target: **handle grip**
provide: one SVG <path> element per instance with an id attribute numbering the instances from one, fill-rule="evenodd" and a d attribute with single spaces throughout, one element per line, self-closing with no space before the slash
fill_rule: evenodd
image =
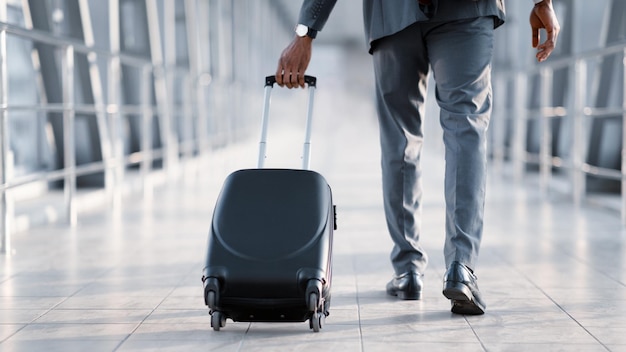
<path id="1" fill-rule="evenodd" d="M 306 84 L 310 87 L 316 87 L 316 84 L 317 78 L 313 76 L 305 75 L 304 78 Z M 273 76 L 267 76 L 265 80 L 265 87 L 269 86 L 273 87 L 276 82 L 276 78 L 272 75 Z"/>

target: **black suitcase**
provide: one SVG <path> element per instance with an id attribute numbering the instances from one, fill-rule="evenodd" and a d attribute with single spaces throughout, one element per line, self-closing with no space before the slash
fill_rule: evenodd
<path id="1" fill-rule="evenodd" d="M 329 314 L 330 298 L 333 232 L 336 228 L 336 219 L 331 190 L 324 178 L 314 171 L 309 171 L 310 137 L 313 99 L 316 82 L 315 77 L 307 76 L 309 98 L 303 158 L 303 169 L 263 169 L 271 91 L 275 82 L 274 76 L 266 77 L 263 116 L 258 168 L 235 171 L 227 177 L 216 203 L 209 235 L 206 263 L 202 276 L 205 303 L 210 309 L 212 328 L 216 331 L 225 326 L 226 319 L 244 322 L 303 322 L 308 320 L 310 328 L 317 332 L 321 329 L 325 318 Z"/>

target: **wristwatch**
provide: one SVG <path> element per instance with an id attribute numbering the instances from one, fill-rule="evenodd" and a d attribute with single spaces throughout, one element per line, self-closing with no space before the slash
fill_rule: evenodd
<path id="1" fill-rule="evenodd" d="M 317 34 L 317 30 L 312 29 L 302 24 L 298 24 L 295 29 L 296 34 L 300 37 L 308 36 L 311 38 L 315 38 Z"/>

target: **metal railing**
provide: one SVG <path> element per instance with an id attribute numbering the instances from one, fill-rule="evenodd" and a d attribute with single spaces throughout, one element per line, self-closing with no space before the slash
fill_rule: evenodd
<path id="1" fill-rule="evenodd" d="M 143 182 L 147 187 L 151 184 L 148 179 L 153 160 L 164 157 L 175 145 L 168 139 L 164 148 L 154 150 L 151 146 L 151 122 L 154 116 L 164 116 L 163 111 L 152 105 L 150 93 L 152 75 L 157 75 L 159 68 L 148 61 L 119 53 L 113 53 L 96 49 L 74 40 L 55 37 L 48 33 L 35 30 L 28 30 L 0 22 L 0 45 L 6 58 L 6 35 L 12 35 L 25 39 L 54 46 L 61 52 L 61 83 L 63 100 L 62 104 L 43 104 L 36 106 L 13 106 L 4 98 L 1 103 L 2 128 L 0 132 L 2 143 L 2 175 L 0 181 L 1 202 L 0 207 L 0 217 L 3 223 L 2 240 L 2 252 L 6 253 L 10 252 L 11 214 L 13 207 L 8 194 L 10 190 L 34 182 L 63 180 L 64 201 L 68 223 L 73 227 L 77 222 L 77 177 L 102 172 L 106 174 L 105 188 L 110 192 L 120 188 L 115 185 L 122 182 L 123 170 L 128 166 L 137 163 L 141 164 L 140 171 Z M 8 111 L 20 111 L 62 112 L 63 120 L 63 166 L 59 170 L 43 171 L 18 177 L 9 176 L 9 142 Z M 75 68 L 74 58 L 76 53 L 85 54 L 94 61 L 96 57 L 106 59 L 113 72 L 119 72 L 121 64 L 134 66 L 143 72 L 140 84 L 142 95 L 142 103 L 138 106 L 121 106 L 116 103 L 87 105 L 77 105 L 74 100 L 75 94 L 74 78 Z M 122 115 L 140 113 L 143 129 L 141 145 L 141 151 L 125 156 L 122 149 L 112 150 L 112 140 L 109 138 L 102 140 L 102 161 L 88 163 L 78 166 L 76 162 L 76 154 L 75 127 L 76 113 L 93 114 L 88 116 L 101 119 L 107 115 L 114 126 L 120 124 Z M 2 59 L 0 63 L 3 80 L 2 91 L 6 93 L 6 59 Z M 98 129 L 105 131 L 110 130 L 105 120 L 99 120 Z M 118 179 L 111 179 L 111 173 L 115 173 Z"/>
<path id="2" fill-rule="evenodd" d="M 199 25 L 197 0 L 184 0 L 187 37 L 188 66 L 177 66 L 175 55 L 170 53 L 176 46 L 173 26 L 175 25 L 173 2 L 163 1 L 163 24 L 159 20 L 157 0 L 145 0 L 151 53 L 149 59 L 121 53 L 119 40 L 120 36 L 119 0 L 109 0 L 109 50 L 97 49 L 93 42 L 93 33 L 86 31 L 84 42 L 54 35 L 48 32 L 7 24 L 7 2 L 0 2 L 0 254 L 10 254 L 14 202 L 11 197 L 11 191 L 34 182 L 63 181 L 65 216 L 69 225 L 74 226 L 78 219 L 77 198 L 77 177 L 104 172 L 104 191 L 114 207 L 119 205 L 126 171 L 130 165 L 138 165 L 144 195 L 150 195 L 152 186 L 153 161 L 162 160 L 165 175 L 175 177 L 181 160 L 202 159 L 211 149 L 211 138 L 219 138 L 221 143 L 233 141 L 223 136 L 232 134 L 232 129 L 247 126 L 234 126 L 230 123 L 220 123 L 219 131 L 212 130 L 211 112 L 220 116 L 205 95 L 210 85 L 228 92 L 230 96 L 244 93 L 244 88 L 232 83 L 221 84 L 219 79 L 211 79 L 206 67 L 207 58 L 202 59 L 201 41 Z M 8 99 L 7 36 L 14 36 L 20 39 L 53 47 L 60 53 L 62 103 L 42 103 L 29 106 L 12 105 Z M 36 113 L 60 113 L 63 119 L 63 165 L 57 170 L 39 171 L 17 176 L 11 175 L 12 164 L 10 144 L 9 113 L 17 111 Z M 75 132 L 76 114 L 84 114 L 96 119 L 102 152 L 102 161 L 77 165 Z M 77 104 L 75 100 L 75 66 L 74 59 L 76 54 L 86 56 L 90 68 L 89 73 L 94 91 L 94 104 Z M 128 67 L 140 73 L 140 102 L 134 105 L 121 103 L 122 67 Z M 123 121 L 130 118 L 141 118 L 140 151 L 127 154 L 124 150 Z M 97 60 L 106 60 L 107 73 L 108 101 L 104 102 L 103 85 L 98 73 Z M 181 80 L 184 92 L 182 104 L 173 100 L 174 80 Z M 154 119 L 157 119 L 163 147 L 153 147 L 152 132 Z M 84 22 L 89 16 L 88 1 L 79 0 L 79 5 Z M 180 120 L 182 124 L 181 130 L 190 138 L 180 138 L 174 127 Z M 231 2 L 211 2 L 212 6 L 234 6 Z M 258 20 L 272 21 L 259 15 Z M 251 6 L 241 1 L 241 7 Z M 216 117 L 228 120 L 228 115 Z M 236 26 L 225 26 L 232 30 Z M 153 103 L 153 90 L 156 98 Z M 255 53 L 258 57 L 264 53 Z"/>
<path id="3" fill-rule="evenodd" d="M 621 182 L 621 203 L 620 207 L 622 223 L 626 225 L 626 87 L 625 91 L 621 107 L 598 108 L 587 105 L 588 93 L 592 92 L 588 78 L 588 65 L 590 61 L 599 60 L 616 55 L 621 56 L 624 69 L 623 85 L 626 86 L 626 43 L 620 43 L 606 47 L 546 62 L 521 70 L 501 71 L 494 74 L 494 80 L 502 86 L 512 85 L 513 93 L 508 96 L 513 100 L 510 104 L 506 104 L 505 98 L 497 103 L 510 108 L 498 118 L 507 118 L 514 131 L 510 141 L 506 140 L 504 128 L 494 129 L 494 156 L 497 163 L 502 163 L 507 147 L 505 143 L 510 142 L 510 158 L 516 178 L 523 176 L 526 165 L 533 164 L 539 166 L 539 186 L 544 194 L 551 188 L 553 177 L 553 170 L 562 169 L 569 172 L 568 184 L 573 202 L 579 206 L 587 197 L 586 182 L 587 175 Z M 620 117 L 622 122 L 621 141 L 621 166 L 619 170 L 591 165 L 587 160 L 589 141 L 586 128 L 593 118 Z M 555 156 L 553 149 L 553 133 L 550 122 L 555 118 L 563 118 L 571 136 L 568 148 L 568 157 Z M 567 106 L 552 106 L 553 72 L 561 69 L 568 69 Z M 539 126 L 539 152 L 528 152 L 527 147 L 528 122 L 534 120 Z M 539 107 L 534 109 L 528 108 L 529 96 L 528 81 L 537 74 L 540 78 Z"/>

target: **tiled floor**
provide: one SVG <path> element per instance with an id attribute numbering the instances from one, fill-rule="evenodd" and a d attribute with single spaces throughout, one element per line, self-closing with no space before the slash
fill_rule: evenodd
<path id="1" fill-rule="evenodd" d="M 518 184 L 499 175 L 490 175 L 484 244 L 477 272 L 488 307 L 485 316 L 464 317 L 450 314 L 448 301 L 441 295 L 443 229 L 442 164 L 436 147 L 431 148 L 424 160 L 425 194 L 423 243 L 431 258 L 425 277 L 425 293 L 422 301 L 398 301 L 385 295 L 384 286 L 391 276 L 388 254 L 391 247 L 382 215 L 376 129 L 370 107 L 354 104 L 345 112 L 334 107 L 337 118 L 316 121 L 313 168 L 325 175 L 333 188 L 340 224 L 335 238 L 332 312 L 320 334 L 311 332 L 306 324 L 228 323 L 220 332 L 214 332 L 202 298 L 201 271 L 213 204 L 224 176 L 233 169 L 254 166 L 256 144 L 244 144 L 213 155 L 196 173 L 189 172 L 186 178 L 157 188 L 152 202 L 145 202 L 139 197 L 126 199 L 121 214 L 109 210 L 81 215 L 78 227 L 72 230 L 62 225 L 31 229 L 13 236 L 14 255 L 0 258 L 0 351 L 71 351 L 405 351 L 626 351 L 626 236 L 616 213 L 592 207 L 574 208 L 565 197 L 555 193 L 543 198 L 533 185 L 532 176 Z M 300 137 L 287 129 L 287 133 L 274 135 L 275 144 L 269 147 L 270 164 L 287 166 L 292 148 L 285 147 Z M 322 106 L 334 97 L 321 94 Z"/>

